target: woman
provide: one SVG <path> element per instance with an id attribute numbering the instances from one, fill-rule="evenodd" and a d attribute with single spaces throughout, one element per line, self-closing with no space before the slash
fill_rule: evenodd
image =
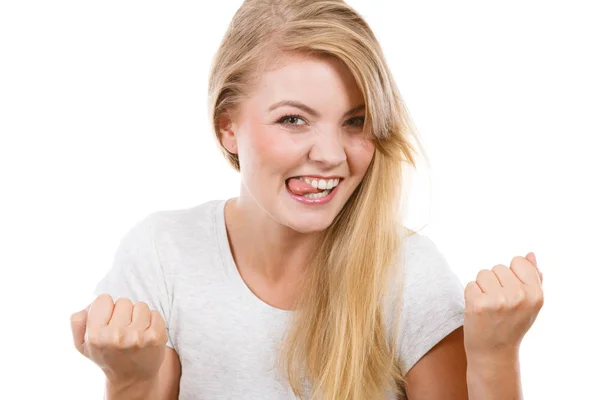
<path id="1" fill-rule="evenodd" d="M 464 289 L 435 245 L 425 236 L 403 228 L 401 212 L 403 161 L 414 166 L 414 150 L 409 141 L 417 137 L 374 34 L 360 16 L 342 1 L 246 1 L 235 15 L 214 60 L 210 76 L 210 112 L 217 142 L 233 167 L 241 173 L 241 190 L 238 198 L 211 201 L 189 209 L 153 212 L 129 231 L 118 248 L 113 267 L 96 289 L 98 296 L 91 306 L 73 316 L 73 339 L 80 352 L 98 364 L 107 376 L 107 399 L 287 399 L 291 398 L 356 399 L 473 399 L 518 398 L 518 345 L 541 307 L 541 284 L 532 255 L 514 258 L 509 268 L 502 265 L 483 271 Z"/>

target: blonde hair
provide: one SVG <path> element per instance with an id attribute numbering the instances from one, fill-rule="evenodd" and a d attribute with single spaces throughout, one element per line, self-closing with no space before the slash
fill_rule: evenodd
<path id="1" fill-rule="evenodd" d="M 304 383 L 308 383 L 313 398 L 336 400 L 383 399 L 390 388 L 396 396 L 404 395 L 405 377 L 402 372 L 396 347 L 402 283 L 402 245 L 404 238 L 414 232 L 402 227 L 404 161 L 415 167 L 415 152 L 411 138 L 420 146 L 415 128 L 390 72 L 379 44 L 372 30 L 357 12 L 341 0 L 246 0 L 235 14 L 213 60 L 209 80 L 209 112 L 218 144 L 233 167 L 239 171 L 240 166 L 237 154 L 230 153 L 221 143 L 219 117 L 226 112 L 235 112 L 242 101 L 249 95 L 261 74 L 286 52 L 300 52 L 312 56 L 332 57 L 342 62 L 352 74 L 365 99 L 365 121 L 363 134 L 375 143 L 375 153 L 364 178 L 330 226 L 323 233 L 323 238 L 309 263 L 303 288 L 294 308 L 293 321 L 280 351 L 280 362 L 295 396 L 306 398 Z M 391 281 L 394 287 L 396 316 L 386 315 L 384 300 Z M 393 334 L 388 331 L 390 321 L 394 321 Z"/>

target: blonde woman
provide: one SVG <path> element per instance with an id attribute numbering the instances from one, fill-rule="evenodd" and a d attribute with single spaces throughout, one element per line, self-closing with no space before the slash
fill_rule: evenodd
<path id="1" fill-rule="evenodd" d="M 117 251 L 113 267 L 96 288 L 97 300 L 72 318 L 73 337 L 78 350 L 100 366 L 107 377 L 107 399 L 306 399 L 351 400 L 408 398 L 412 400 L 505 399 L 519 398 L 518 346 L 542 305 L 541 281 L 532 253 L 480 273 L 465 289 L 434 244 L 427 236 L 405 229 L 402 220 L 403 176 L 408 165 L 414 166 L 416 135 L 376 38 L 364 20 L 343 1 L 246 0 L 235 15 L 215 57 L 210 75 L 209 103 L 216 141 L 233 167 L 241 173 L 240 197 L 210 201 L 188 209 L 152 212 L 125 235 Z"/>

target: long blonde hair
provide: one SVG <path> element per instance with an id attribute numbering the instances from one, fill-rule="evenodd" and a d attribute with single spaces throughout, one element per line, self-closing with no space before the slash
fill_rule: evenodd
<path id="1" fill-rule="evenodd" d="M 415 128 L 390 72 L 379 44 L 372 30 L 358 13 L 342 0 L 246 0 L 235 14 L 213 60 L 209 80 L 209 111 L 217 141 L 223 153 L 237 171 L 240 167 L 238 156 L 229 152 L 221 143 L 219 117 L 225 112 L 232 112 L 250 93 L 260 74 L 286 52 L 302 52 L 308 55 L 332 57 L 343 62 L 352 74 L 364 97 L 366 110 L 363 134 L 375 143 L 375 153 L 364 178 L 331 225 L 325 230 L 308 268 L 303 288 L 294 308 L 293 322 L 279 352 L 281 365 L 296 396 L 304 400 L 308 383 L 313 398 L 336 400 L 383 399 L 390 389 L 397 397 L 404 394 L 405 377 L 401 369 L 396 344 L 399 315 L 387 316 L 383 301 L 392 283 L 395 296 L 395 310 L 399 310 L 402 291 L 402 244 L 405 237 L 414 232 L 404 228 L 402 219 L 404 163 L 415 166 L 415 151 L 410 139 L 420 146 Z"/>

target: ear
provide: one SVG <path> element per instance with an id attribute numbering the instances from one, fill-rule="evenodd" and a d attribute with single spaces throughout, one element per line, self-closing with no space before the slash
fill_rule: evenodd
<path id="1" fill-rule="evenodd" d="M 235 129 L 235 125 L 231 118 L 230 114 L 227 112 L 223 112 L 219 117 L 219 129 L 221 137 L 221 142 L 224 147 L 232 154 L 237 154 L 237 139 Z"/>

